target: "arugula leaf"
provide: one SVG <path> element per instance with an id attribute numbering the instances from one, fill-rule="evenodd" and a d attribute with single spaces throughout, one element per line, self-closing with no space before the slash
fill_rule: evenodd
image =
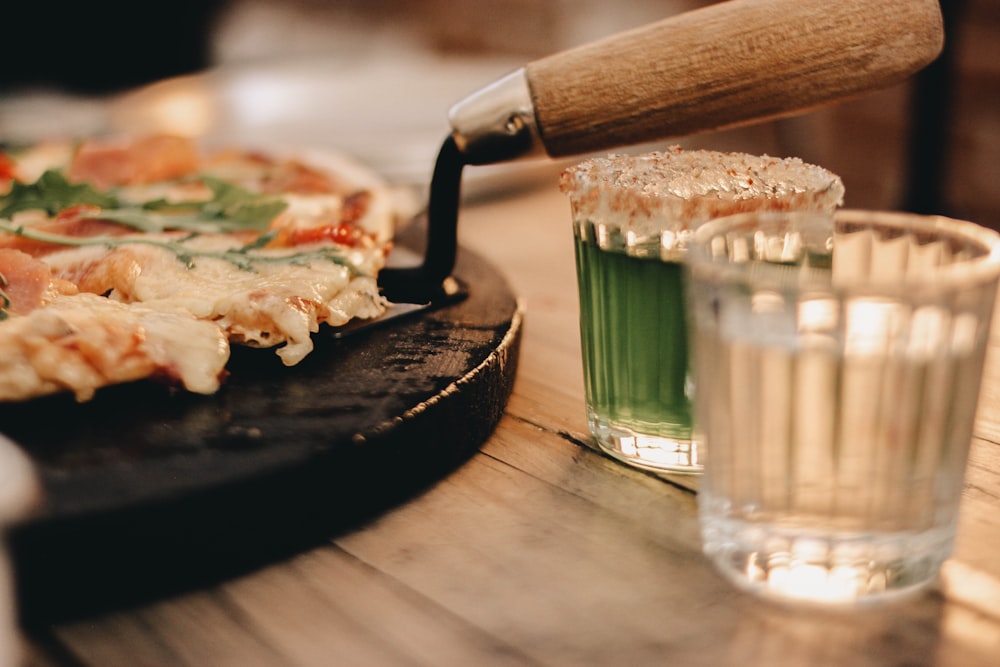
<path id="1" fill-rule="evenodd" d="M 155 233 L 170 229 L 193 231 L 204 233 L 225 233 L 237 230 L 266 230 L 273 219 L 287 208 L 287 203 L 276 198 L 258 194 L 212 176 L 203 176 L 202 181 L 213 194 L 209 200 L 173 202 L 161 199 L 135 205 L 123 202 L 111 194 L 99 192 L 87 183 L 71 184 L 59 170 L 47 170 L 34 184 L 13 183 L 10 192 L 0 198 L 0 218 L 9 218 L 17 212 L 28 210 L 40 210 L 54 216 L 67 207 L 80 204 L 89 204 L 102 209 L 87 217 L 117 222 L 145 233 Z"/>
<path id="2" fill-rule="evenodd" d="M 243 246 L 238 250 L 241 252 L 247 252 L 258 249 L 264 248 L 269 243 L 276 238 L 278 234 L 278 230 L 272 230 L 259 236 L 256 240 Z"/>
<path id="3" fill-rule="evenodd" d="M 279 199 L 255 193 L 212 176 L 202 176 L 201 181 L 211 190 L 213 197 L 208 200 L 171 202 L 164 199 L 153 200 L 141 205 L 144 211 L 167 213 L 180 216 L 175 219 L 164 219 L 165 224 L 160 228 L 187 229 L 198 229 L 202 231 L 218 231 L 222 232 L 244 229 L 266 230 L 273 219 L 287 208 L 287 203 Z"/>
<path id="4" fill-rule="evenodd" d="M 155 232 L 170 229 L 196 231 L 204 233 L 223 233 L 238 230 L 266 230 L 274 218 L 287 208 L 287 203 L 279 199 L 258 194 L 211 176 L 202 176 L 201 181 L 213 192 L 210 200 L 172 202 L 162 199 L 147 202 L 140 207 L 122 207 L 115 211 L 104 211 L 94 216 L 128 225 L 142 231 Z"/>
<path id="5" fill-rule="evenodd" d="M 254 254 L 253 251 L 263 248 L 277 233 L 273 231 L 263 234 L 256 240 L 240 247 L 220 251 L 200 250 L 188 246 L 184 243 L 197 237 L 200 233 L 194 232 L 175 240 L 163 240 L 145 237 L 140 235 L 119 237 L 113 236 L 71 237 L 42 231 L 0 219 L 0 231 L 39 241 L 77 247 L 92 246 L 102 246 L 112 248 L 130 245 L 145 245 L 157 247 L 173 253 L 177 260 L 191 268 L 198 258 L 212 258 L 224 260 L 245 271 L 254 271 L 257 265 L 279 263 L 303 265 L 313 261 L 325 261 L 346 267 L 353 275 L 364 275 L 351 257 L 349 252 L 337 246 L 287 254 Z"/>
<path id="6" fill-rule="evenodd" d="M 180 214 L 169 214 L 154 212 L 141 207 L 129 207 L 117 209 L 108 209 L 95 212 L 87 217 L 120 223 L 145 233 L 156 233 L 168 230 L 180 230 L 204 233 L 223 233 L 241 230 L 266 230 L 272 220 L 286 208 L 287 203 L 279 201 L 273 201 L 262 204 L 247 204 L 224 217 L 212 217 L 203 210 Z"/>
<path id="7" fill-rule="evenodd" d="M 112 208 L 118 206 L 117 200 L 111 195 L 99 192 L 87 183 L 75 184 L 69 183 L 63 174 L 57 170 L 51 169 L 44 172 L 35 183 L 27 184 L 13 181 L 10 192 L 0 198 L 0 217 L 7 218 L 18 212 L 28 210 L 41 210 L 53 216 L 69 206 L 87 204 L 105 208 Z"/>
<path id="8" fill-rule="evenodd" d="M 225 213 L 225 217 L 218 221 L 221 229 L 249 229 L 266 230 L 273 219 L 287 208 L 287 202 L 273 200 L 275 201 L 243 202 L 236 206 L 228 207 Z"/>
<path id="9" fill-rule="evenodd" d="M 207 200 L 171 202 L 164 199 L 153 200 L 140 205 L 124 202 L 112 195 L 99 192 L 87 184 L 70 184 L 60 171 L 46 171 L 33 185 L 14 183 L 9 194 L 0 198 L 0 231 L 46 242 L 70 246 L 99 245 L 114 247 L 131 243 L 154 245 L 172 251 L 180 261 L 190 265 L 196 257 L 214 257 L 226 260 L 246 270 L 253 270 L 254 264 L 275 261 L 293 263 L 318 259 L 351 266 L 344 252 L 335 249 L 275 257 L 252 255 L 251 251 L 263 248 L 277 233 L 268 229 L 273 219 L 287 208 L 287 202 L 272 196 L 258 194 L 215 177 L 204 175 L 197 176 L 211 191 L 212 197 Z M 26 210 L 42 210 L 53 216 L 67 207 L 79 204 L 90 204 L 101 208 L 86 217 L 120 223 L 143 233 L 157 233 L 169 230 L 190 231 L 187 237 L 172 242 L 138 238 L 98 237 L 81 238 L 49 233 L 14 224 L 9 218 L 14 213 Z M 255 230 L 263 232 L 256 240 L 240 248 L 221 252 L 200 252 L 184 245 L 184 241 L 200 234 L 225 233 L 238 230 Z M 6 316 L 9 299 L 0 289 L 0 315 Z"/>

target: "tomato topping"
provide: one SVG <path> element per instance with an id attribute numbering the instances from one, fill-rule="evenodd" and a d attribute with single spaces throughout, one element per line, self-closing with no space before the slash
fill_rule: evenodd
<path id="1" fill-rule="evenodd" d="M 322 242 L 330 242 L 349 247 L 355 247 L 361 240 L 363 235 L 360 229 L 346 223 L 339 223 L 315 227 L 286 229 L 283 234 L 285 243 L 291 246 Z"/>
<path id="2" fill-rule="evenodd" d="M 371 192 L 362 190 L 350 194 L 345 197 L 336 222 L 332 222 L 328 224 L 305 227 L 287 227 L 281 230 L 272 245 L 291 246 L 323 242 L 329 242 L 348 247 L 357 247 L 366 237 L 365 231 L 357 225 L 367 212 L 371 199 Z"/>
<path id="3" fill-rule="evenodd" d="M 0 150 L 0 181 L 7 181 L 15 179 L 16 167 L 16 162 Z"/>

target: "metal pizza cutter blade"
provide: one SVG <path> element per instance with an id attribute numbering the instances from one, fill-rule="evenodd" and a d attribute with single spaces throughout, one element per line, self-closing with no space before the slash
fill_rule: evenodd
<path id="1" fill-rule="evenodd" d="M 449 139 L 444 144 L 439 154 L 432 177 L 425 224 L 426 232 L 422 256 L 398 243 L 390 255 L 388 265 L 379 272 L 378 281 L 381 293 L 391 303 L 382 315 L 368 320 L 356 319 L 331 331 L 334 338 L 344 338 L 399 319 L 460 301 L 468 295 L 468 287 L 453 274 L 457 253 L 457 230 L 463 161 L 454 141 Z"/>

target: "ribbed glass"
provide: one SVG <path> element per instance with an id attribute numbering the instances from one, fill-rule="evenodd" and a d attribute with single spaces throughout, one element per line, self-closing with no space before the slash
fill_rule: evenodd
<path id="1" fill-rule="evenodd" d="M 930 582 L 951 550 L 996 289 L 998 259 L 990 253 L 996 237 L 978 227 L 934 218 L 850 212 L 836 224 L 794 216 L 765 217 L 723 229 L 727 223 L 715 223 L 691 246 L 689 297 L 695 333 L 696 422 L 706 445 L 706 471 L 699 497 L 705 550 L 728 576 L 741 585 L 774 597 L 833 602 L 879 599 L 917 590 Z"/>
<path id="2" fill-rule="evenodd" d="M 592 430 L 599 444 L 612 455 L 647 469 L 685 472 L 700 471 L 696 450 L 692 450 L 690 387 L 682 267 L 677 258 L 661 258 L 659 238 L 646 243 L 629 242 L 613 228 L 598 226 L 584 220 L 575 225 L 576 257 L 580 299 L 580 325 L 588 415 Z"/>

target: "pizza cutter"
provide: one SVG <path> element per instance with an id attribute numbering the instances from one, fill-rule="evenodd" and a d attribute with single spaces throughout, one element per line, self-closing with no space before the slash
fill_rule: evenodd
<path id="1" fill-rule="evenodd" d="M 378 281 L 388 299 L 396 305 L 381 320 L 460 298 L 462 289 L 452 276 L 457 248 L 456 236 L 462 168 L 526 158 L 565 157 L 787 117 L 901 82 L 934 60 L 942 50 L 944 35 L 940 8 L 936 0 L 732 0 L 698 9 L 531 62 L 457 103 L 448 113 L 452 130 L 437 157 L 430 188 L 426 245 L 422 264 L 382 269 Z"/>

